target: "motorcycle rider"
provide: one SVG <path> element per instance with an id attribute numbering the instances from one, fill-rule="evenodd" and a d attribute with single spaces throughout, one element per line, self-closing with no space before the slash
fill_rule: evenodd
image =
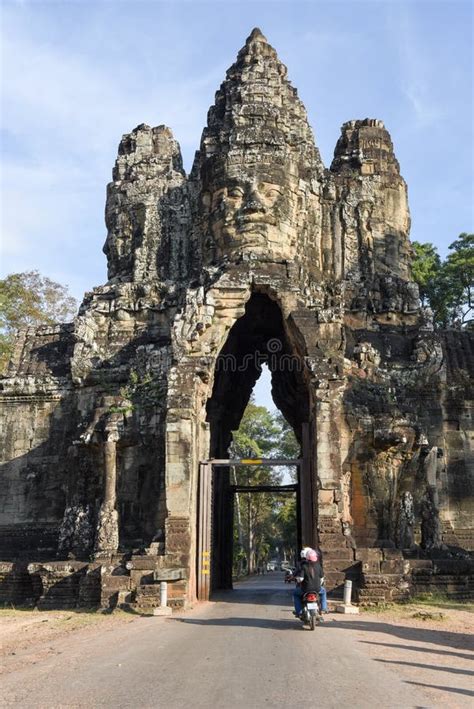
<path id="1" fill-rule="evenodd" d="M 300 553 L 301 560 L 293 575 L 297 579 L 304 579 L 304 568 L 307 563 L 309 553 L 312 552 L 317 555 L 315 561 L 319 561 L 319 565 L 321 569 L 321 577 L 320 586 L 318 591 L 320 599 L 322 613 L 328 613 L 327 598 L 326 589 L 324 585 L 324 574 L 322 568 L 322 554 L 320 550 L 316 551 L 309 547 L 304 547 Z M 300 616 L 302 609 L 302 605 L 301 601 L 303 593 L 301 583 L 297 581 L 297 585 L 293 593 L 294 609 L 293 614 L 298 617 Z"/>
<path id="2" fill-rule="evenodd" d="M 320 596 L 321 610 L 322 613 L 326 614 L 328 613 L 327 596 L 327 592 L 325 587 L 322 553 L 320 549 L 315 550 L 317 555 L 317 559 L 321 567 L 323 579 L 322 577 L 321 581 L 321 585 L 319 595 Z"/>
<path id="3" fill-rule="evenodd" d="M 303 547 L 300 553 L 300 561 L 295 570 L 293 576 L 296 581 L 296 586 L 293 592 L 294 609 L 293 614 L 298 617 L 300 616 L 302 609 L 302 603 L 301 601 L 302 597 L 301 582 L 304 576 L 304 567 L 307 562 L 307 554 L 313 550 L 309 547 Z"/>
<path id="4" fill-rule="evenodd" d="M 315 550 L 311 549 L 305 553 L 305 559 L 301 564 L 297 581 L 299 581 L 299 585 L 295 590 L 293 595 L 295 607 L 295 614 L 300 618 L 302 611 L 302 598 L 305 593 L 310 592 L 320 593 L 321 585 L 321 581 L 323 574 L 321 566 L 318 560 L 318 556 Z"/>
<path id="5" fill-rule="evenodd" d="M 303 595 L 301 589 L 301 583 L 297 580 L 303 578 L 303 564 L 306 563 L 306 554 L 311 551 L 311 547 L 304 547 L 300 552 L 300 560 L 295 569 L 293 573 L 293 577 L 296 581 L 295 589 L 293 592 L 293 604 L 295 608 L 292 614 L 299 618 L 302 609 L 301 602 L 301 596 Z"/>

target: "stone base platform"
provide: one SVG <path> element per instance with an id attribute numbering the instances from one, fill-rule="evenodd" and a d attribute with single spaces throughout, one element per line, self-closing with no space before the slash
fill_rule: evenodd
<path id="1" fill-rule="evenodd" d="M 164 576 L 168 579 L 168 607 L 183 608 L 186 604 L 186 581 L 183 577 L 183 569 L 171 570 L 164 567 L 165 557 L 142 555 L 125 559 L 121 557 L 98 561 L 50 561 L 30 563 L 26 562 L 0 562 L 0 605 L 36 607 L 40 609 L 68 609 L 93 608 L 113 611 L 115 607 L 129 607 L 136 612 L 151 612 L 160 605 L 160 579 Z"/>
<path id="2" fill-rule="evenodd" d="M 337 605 L 335 609 L 337 613 L 350 614 L 359 614 L 359 606 L 340 604 L 342 605 Z"/>
<path id="3" fill-rule="evenodd" d="M 167 607 L 160 607 L 162 606 L 153 609 L 153 616 L 159 616 L 164 617 L 171 616 L 172 614 L 172 610 L 170 607 L 166 606 Z"/>

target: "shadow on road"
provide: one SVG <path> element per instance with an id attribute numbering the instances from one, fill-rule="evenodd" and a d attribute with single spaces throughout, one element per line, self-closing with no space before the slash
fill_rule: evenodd
<path id="1" fill-rule="evenodd" d="M 285 605 L 292 606 L 292 598 L 291 594 L 284 594 L 277 592 L 272 588 L 252 589 L 246 589 L 244 590 L 240 589 L 225 591 L 217 591 L 212 594 L 211 599 L 212 601 L 221 603 L 240 604 L 273 605 Z"/>
<path id="2" fill-rule="evenodd" d="M 461 633 L 456 633 L 436 630 L 395 625 L 378 622 L 350 621 L 333 623 L 332 627 L 339 629 L 346 630 L 366 631 L 372 633 L 383 633 L 409 641 L 425 643 L 427 642 L 443 646 L 452 647 L 456 649 L 467 650 L 474 650 L 474 640 L 472 635 Z"/>
<path id="3" fill-rule="evenodd" d="M 295 619 L 291 620 L 284 619 L 280 620 L 257 618 L 235 617 L 228 618 L 206 619 L 177 618 L 173 621 L 186 624 L 197 625 L 226 627 L 224 626 L 259 628 L 270 630 L 286 630 L 301 631 L 302 626 L 300 622 Z"/>
<path id="4" fill-rule="evenodd" d="M 465 696 L 474 697 L 474 692 L 466 689 L 451 687 L 435 685 L 417 682 L 411 681 L 406 681 L 407 684 L 414 685 L 419 687 L 423 687 L 448 692 L 465 695 Z"/>
<path id="5" fill-rule="evenodd" d="M 234 588 L 231 590 L 219 590 L 212 593 L 211 600 L 219 603 L 242 604 L 271 605 L 293 606 L 292 595 L 293 588 L 284 583 L 283 576 L 270 574 L 259 576 L 251 576 L 234 583 Z"/>
<path id="6" fill-rule="evenodd" d="M 446 666 L 439 666 L 431 664 L 425 664 L 421 663 L 397 660 L 389 660 L 380 658 L 376 658 L 377 662 L 396 665 L 400 665 L 414 667 L 421 669 L 425 669 L 439 671 L 447 672 L 455 674 L 465 675 L 470 676 L 474 676 L 474 672 L 469 670 L 460 669 L 458 668 Z"/>
<path id="7" fill-rule="evenodd" d="M 359 641 L 365 644 L 390 648 L 406 650 L 431 654 L 439 654 L 445 656 L 449 656 L 461 659 L 471 660 L 473 659 L 473 655 L 446 650 L 426 647 L 415 646 L 411 645 L 411 646 L 393 643 L 387 643 L 368 641 Z"/>

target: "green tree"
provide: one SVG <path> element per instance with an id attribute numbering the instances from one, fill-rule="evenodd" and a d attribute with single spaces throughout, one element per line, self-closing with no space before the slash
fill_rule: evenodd
<path id="1" fill-rule="evenodd" d="M 35 271 L 11 274 L 0 281 L 0 372 L 5 368 L 11 355 L 15 334 L 18 329 L 30 326 L 63 322 L 73 317 L 77 309 L 77 302 L 69 293 L 67 287 L 57 283 Z"/>
<path id="2" fill-rule="evenodd" d="M 435 324 L 440 327 L 472 327 L 473 306 L 474 262 L 474 234 L 462 233 L 449 247 L 450 252 L 445 261 L 441 261 L 436 249 L 431 243 L 423 244 L 413 242 L 415 256 L 412 266 L 413 276 L 419 287 L 422 305 L 429 305 L 433 311 Z"/>
<path id="3" fill-rule="evenodd" d="M 268 502 L 268 496 L 264 493 L 245 493 L 236 495 L 236 511 L 237 523 L 236 536 L 237 545 L 234 545 L 234 561 L 246 559 L 247 573 L 253 572 L 258 563 L 258 556 L 261 555 L 262 523 L 269 515 L 271 511 Z M 270 412 L 264 406 L 257 406 L 252 399 L 245 410 L 238 430 L 233 433 L 233 454 L 239 458 L 246 458 L 271 457 L 271 453 L 278 443 L 279 431 Z M 237 466 L 233 472 L 234 477 L 233 484 L 252 486 L 268 484 L 278 484 L 281 478 L 272 468 L 265 466 Z"/>
<path id="4" fill-rule="evenodd" d="M 244 561 L 248 573 L 253 572 L 257 565 L 265 564 L 271 552 L 276 546 L 283 548 L 282 539 L 296 540 L 296 507 L 293 494 L 293 515 L 291 519 L 291 504 L 287 511 L 285 507 L 289 497 L 275 493 L 236 493 L 234 536 L 234 568 L 237 573 L 242 573 Z M 247 457 L 297 457 L 300 450 L 292 430 L 280 414 L 272 415 L 265 407 L 257 406 L 251 399 L 245 411 L 238 431 L 234 431 L 233 455 L 240 458 Z M 237 466 L 232 474 L 232 483 L 245 486 L 278 485 L 283 481 L 283 469 L 279 467 L 261 466 Z M 293 527 L 291 534 L 286 530 Z"/>
<path id="5" fill-rule="evenodd" d="M 273 525 L 274 529 L 273 535 L 274 545 L 278 547 L 285 560 L 291 559 L 297 547 L 297 521 L 296 499 L 295 495 L 279 495 L 275 502 L 273 509 L 274 521 Z M 301 456 L 301 447 L 290 425 L 280 412 L 276 412 L 274 419 L 280 431 L 276 455 L 281 458 L 296 459 Z M 298 475 L 295 467 L 283 468 L 295 483 Z"/>
<path id="6" fill-rule="evenodd" d="M 237 457 L 263 457 L 267 456 L 277 447 L 281 431 L 275 419 L 265 406 L 257 406 L 251 398 L 245 410 L 238 430 L 233 433 L 233 441 L 234 451 Z"/>
<path id="7" fill-rule="evenodd" d="M 450 311 L 451 322 L 459 321 L 461 325 L 472 324 L 474 303 L 474 234 L 462 233 L 449 247 L 450 252 L 443 266 L 444 277 L 447 288 L 448 307 Z"/>
<path id="8" fill-rule="evenodd" d="M 274 534 L 273 539 L 276 547 L 277 545 L 285 560 L 292 560 L 297 547 L 296 504 L 296 499 L 295 495 L 281 495 L 275 506 L 273 511 L 274 517 Z"/>
<path id="9" fill-rule="evenodd" d="M 415 255 L 412 265 L 412 275 L 419 287 L 420 298 L 423 306 L 425 306 L 433 300 L 434 292 L 434 285 L 439 276 L 441 265 L 441 260 L 435 246 L 430 243 L 422 243 L 415 241 L 412 244 Z"/>
<path id="10" fill-rule="evenodd" d="M 274 455 L 277 457 L 285 459 L 296 459 L 300 458 L 301 448 L 296 438 L 292 427 L 279 411 L 274 415 L 274 421 L 279 430 L 278 441 Z M 289 475 L 293 481 L 296 481 L 296 471 L 294 467 L 280 469 Z"/>

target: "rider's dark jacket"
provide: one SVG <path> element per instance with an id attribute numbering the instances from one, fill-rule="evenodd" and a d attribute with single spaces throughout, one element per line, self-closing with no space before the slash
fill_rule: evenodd
<path id="1" fill-rule="evenodd" d="M 322 568 L 319 562 L 306 561 L 301 566 L 301 575 L 303 579 L 301 583 L 301 588 L 303 593 L 310 592 L 310 591 L 319 593 L 321 586 L 321 579 L 323 576 Z"/>

